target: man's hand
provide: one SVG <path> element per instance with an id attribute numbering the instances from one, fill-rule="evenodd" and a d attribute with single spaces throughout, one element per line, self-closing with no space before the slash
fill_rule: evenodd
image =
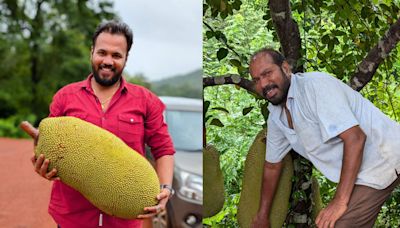
<path id="1" fill-rule="evenodd" d="M 47 172 L 49 163 L 49 160 L 45 158 L 43 154 L 41 154 L 37 159 L 34 153 L 31 158 L 31 161 L 34 167 L 36 173 L 37 173 L 41 176 L 49 180 L 59 180 L 59 179 L 56 175 L 58 171 L 54 168 L 49 172 Z M 39 132 L 38 129 L 34 128 L 29 122 L 25 121 L 24 121 L 20 124 L 20 128 L 23 130 L 33 138 L 34 142 L 34 146 L 36 146 L 38 141 L 39 136 Z"/>
<path id="2" fill-rule="evenodd" d="M 138 215 L 138 217 L 136 218 L 141 219 L 150 218 L 165 210 L 167 202 L 168 202 L 169 198 L 169 197 L 171 193 L 167 188 L 163 188 L 159 194 L 157 196 L 157 200 L 159 201 L 158 205 L 150 207 L 146 207 L 143 209 L 147 212 L 146 214 Z"/>
<path id="3" fill-rule="evenodd" d="M 334 199 L 327 205 L 327 207 L 320 211 L 320 212 L 316 219 L 316 224 L 318 228 L 334 228 L 336 221 L 346 212 L 347 208 L 347 204 L 345 203 L 340 202 Z"/>
<path id="4" fill-rule="evenodd" d="M 37 159 L 34 153 L 32 157 L 31 156 L 31 161 L 34 167 L 36 173 L 37 173 L 41 176 L 49 180 L 59 180 L 60 178 L 55 175 L 57 175 L 57 171 L 54 167 L 50 172 L 47 172 L 49 163 L 49 159 L 45 159 L 44 155 L 42 153 Z"/>
<path id="5" fill-rule="evenodd" d="M 269 219 L 266 214 L 260 212 L 259 211 L 255 217 L 254 217 L 252 221 L 251 228 L 270 228 L 270 223 Z"/>

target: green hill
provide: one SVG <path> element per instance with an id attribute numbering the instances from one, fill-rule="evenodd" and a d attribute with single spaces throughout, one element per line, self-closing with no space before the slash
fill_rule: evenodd
<path id="1" fill-rule="evenodd" d="M 170 77 L 157 81 L 151 82 L 151 90 L 155 92 L 159 96 L 175 96 L 193 98 L 197 98 L 202 99 L 202 88 L 203 90 L 202 81 L 202 71 L 203 70 L 199 69 L 192 72 L 183 75 L 179 75 Z"/>

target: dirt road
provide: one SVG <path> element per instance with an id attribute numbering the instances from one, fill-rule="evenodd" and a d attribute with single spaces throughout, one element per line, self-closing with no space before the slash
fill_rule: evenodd
<path id="1" fill-rule="evenodd" d="M 33 153 L 33 140 L 0 138 L 0 223 L 0 227 L 9 228 L 54 228 L 57 226 L 47 212 L 47 208 L 49 201 L 51 186 L 50 182 L 38 176 L 33 170 L 30 158 Z"/>

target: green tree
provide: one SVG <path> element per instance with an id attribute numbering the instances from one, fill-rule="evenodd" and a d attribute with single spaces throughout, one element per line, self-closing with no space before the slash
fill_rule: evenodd
<path id="1" fill-rule="evenodd" d="M 237 195 L 240 191 L 243 159 L 249 144 L 256 133 L 265 122 L 268 114 L 265 108 L 267 104 L 256 93 L 248 73 L 248 57 L 255 51 L 263 47 L 268 46 L 278 49 L 285 55 L 293 67 L 293 71 L 322 71 L 329 72 L 359 91 L 363 88 L 362 94 L 388 115 L 398 121 L 400 105 L 397 101 L 400 95 L 398 75 L 399 61 L 398 43 L 400 35 L 399 1 L 354 1 L 325 1 L 295 0 L 289 1 L 267 0 L 203 0 L 204 11 L 203 57 L 205 77 L 203 78 L 204 94 L 205 100 L 211 101 L 206 118 L 207 141 L 219 147 L 222 158 L 221 165 L 228 179 L 235 183 L 225 181 L 225 185 L 231 197 L 237 199 Z M 302 183 L 307 183 L 312 175 L 312 166 L 306 161 L 297 157 L 295 185 L 292 191 L 291 209 L 287 218 L 287 225 L 293 224 L 297 227 L 307 227 L 312 223 L 311 214 L 310 189 L 301 189 Z M 223 217 L 218 214 L 220 223 L 226 223 L 226 218 L 231 216 L 235 211 L 227 209 Z M 306 223 L 296 223 L 294 217 L 299 214 L 307 216 Z M 386 219 L 386 224 L 398 225 L 399 221 Z M 331 191 L 332 185 L 325 184 L 321 190 Z M 229 197 L 226 202 L 236 205 Z M 394 207 L 385 206 L 395 212 Z M 237 155 L 238 159 L 229 159 Z M 227 164 L 224 159 L 232 161 Z M 238 173 L 232 172 L 233 168 Z"/>
<path id="2" fill-rule="evenodd" d="M 0 18 L 0 55 L 5 62 L 0 73 L 0 101 L 3 101 L 1 109 L 6 111 L 1 117 L 13 122 L 12 126 L 16 127 L 20 120 L 26 118 L 38 121 L 48 115 L 48 106 L 54 93 L 65 84 L 85 78 L 90 73 L 90 63 L 89 58 L 91 41 L 91 37 L 96 27 L 102 20 L 115 18 L 112 2 L 105 0 L 96 1 L 88 0 L 39 0 L 17 1 L 6 0 L 0 2 L 1 13 Z"/>

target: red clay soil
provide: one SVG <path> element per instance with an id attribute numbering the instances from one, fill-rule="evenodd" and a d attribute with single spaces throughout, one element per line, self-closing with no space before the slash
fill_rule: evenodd
<path id="1" fill-rule="evenodd" d="M 30 158 L 33 153 L 33 141 L 25 139 L 16 139 L 0 138 L 0 227 L 9 228 L 53 228 L 57 227 L 55 223 L 47 211 L 51 188 L 51 182 L 42 178 L 35 173 Z"/>

